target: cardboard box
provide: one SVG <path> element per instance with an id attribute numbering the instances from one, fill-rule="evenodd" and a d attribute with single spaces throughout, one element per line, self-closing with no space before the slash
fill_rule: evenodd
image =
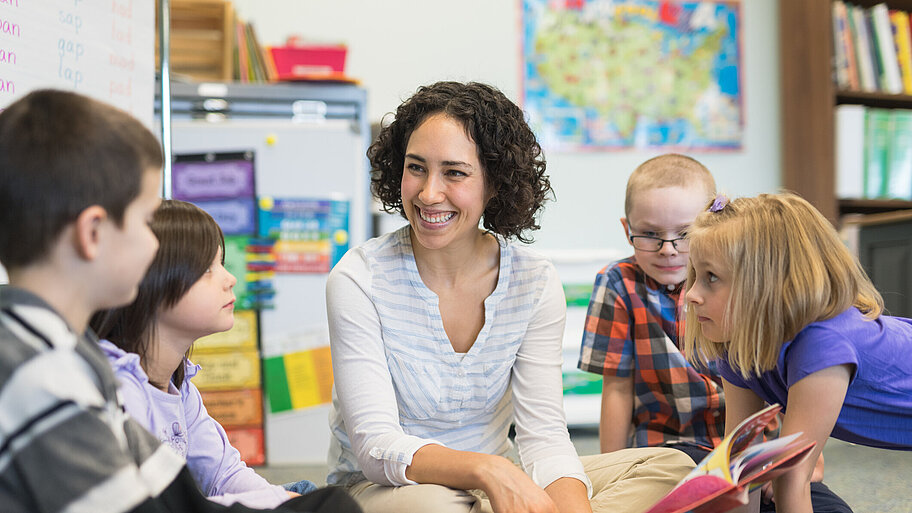
<path id="1" fill-rule="evenodd" d="M 194 343 L 191 358 L 195 360 L 195 354 L 201 353 L 253 350 L 257 350 L 257 319 L 256 312 L 251 310 L 239 310 L 234 312 L 235 323 L 232 329 L 226 332 L 216 333 L 199 339 Z"/>
<path id="2" fill-rule="evenodd" d="M 238 427 L 263 424 L 263 402 L 262 391 L 259 387 L 253 389 L 245 389 L 201 392 L 204 404 L 209 414 L 225 428 Z"/>
<path id="3" fill-rule="evenodd" d="M 259 352 L 246 350 L 215 353 L 201 353 L 192 355 L 191 362 L 201 365 L 201 371 L 191 380 L 201 391 L 220 390 L 227 390 L 243 388 L 255 388 L 260 386 L 261 380 Z"/>
<path id="4" fill-rule="evenodd" d="M 253 427 L 251 428 L 244 428 L 226 429 L 226 433 L 231 444 L 234 447 L 240 452 L 241 459 L 249 466 L 263 465 L 265 461 L 264 439 L 262 427 Z"/>
<path id="5" fill-rule="evenodd" d="M 274 63 L 277 76 L 280 80 L 313 79 L 328 79 L 344 77 L 344 68 L 347 51 L 346 45 L 303 45 L 301 46 L 293 46 L 273 47 L 269 49 Z"/>

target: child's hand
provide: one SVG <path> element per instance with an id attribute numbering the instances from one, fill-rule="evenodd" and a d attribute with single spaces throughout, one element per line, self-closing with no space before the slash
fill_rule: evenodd
<path id="1" fill-rule="evenodd" d="M 767 481 L 761 488 L 761 497 L 762 503 L 773 503 L 775 502 L 773 490 L 772 483 L 771 481 Z"/>
<path id="2" fill-rule="evenodd" d="M 286 492 L 290 498 L 300 497 L 301 495 L 295 492 L 287 491 Z"/>
<path id="3" fill-rule="evenodd" d="M 811 478 L 811 482 L 820 482 L 823 480 L 824 472 L 824 457 L 822 451 L 815 465 Z"/>
<path id="4" fill-rule="evenodd" d="M 824 471 L 824 458 L 823 453 L 821 453 L 815 465 L 810 482 L 822 482 Z M 767 482 L 761 487 L 762 499 L 763 503 L 768 503 L 775 502 L 773 494 L 772 482 Z"/>

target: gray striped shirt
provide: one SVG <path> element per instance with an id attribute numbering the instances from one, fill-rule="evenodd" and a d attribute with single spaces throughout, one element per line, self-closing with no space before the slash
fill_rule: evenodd
<path id="1" fill-rule="evenodd" d="M 108 513 L 129 511 L 150 497 L 156 497 L 173 482 L 184 464 L 182 459 L 163 446 L 124 413 L 119 404 L 113 373 L 95 343 L 86 336 L 77 336 L 45 302 L 26 291 L 8 286 L 0 286 L 0 507 L 4 513 L 47 511 Z"/>

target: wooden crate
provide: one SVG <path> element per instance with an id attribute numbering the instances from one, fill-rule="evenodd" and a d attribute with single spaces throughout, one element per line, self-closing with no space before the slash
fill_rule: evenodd
<path id="1" fill-rule="evenodd" d="M 233 64 L 233 52 L 235 37 L 235 16 L 233 6 L 228 0 L 171 0 L 170 5 L 170 68 L 172 74 L 185 75 L 195 80 L 226 81 L 232 80 Z M 160 70 L 160 62 L 158 33 L 156 30 L 156 65 Z M 159 10 L 156 4 L 156 16 Z"/>

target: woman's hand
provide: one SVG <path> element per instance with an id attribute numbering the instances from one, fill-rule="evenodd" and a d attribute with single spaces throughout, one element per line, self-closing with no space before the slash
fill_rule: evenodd
<path id="1" fill-rule="evenodd" d="M 494 513 L 559 513 L 559 509 L 549 495 L 516 465 L 505 457 L 473 452 L 454 450 L 434 444 L 430 444 L 420 448 L 414 455 L 411 464 L 406 470 L 406 478 L 421 483 L 433 483 L 463 490 L 479 489 L 486 493 L 491 503 Z"/>
<path id="2" fill-rule="evenodd" d="M 495 513 L 559 513 L 559 509 L 550 496 L 516 465 L 505 458 L 497 456 L 491 456 L 479 470 L 482 483 L 481 489 L 487 494 Z"/>

